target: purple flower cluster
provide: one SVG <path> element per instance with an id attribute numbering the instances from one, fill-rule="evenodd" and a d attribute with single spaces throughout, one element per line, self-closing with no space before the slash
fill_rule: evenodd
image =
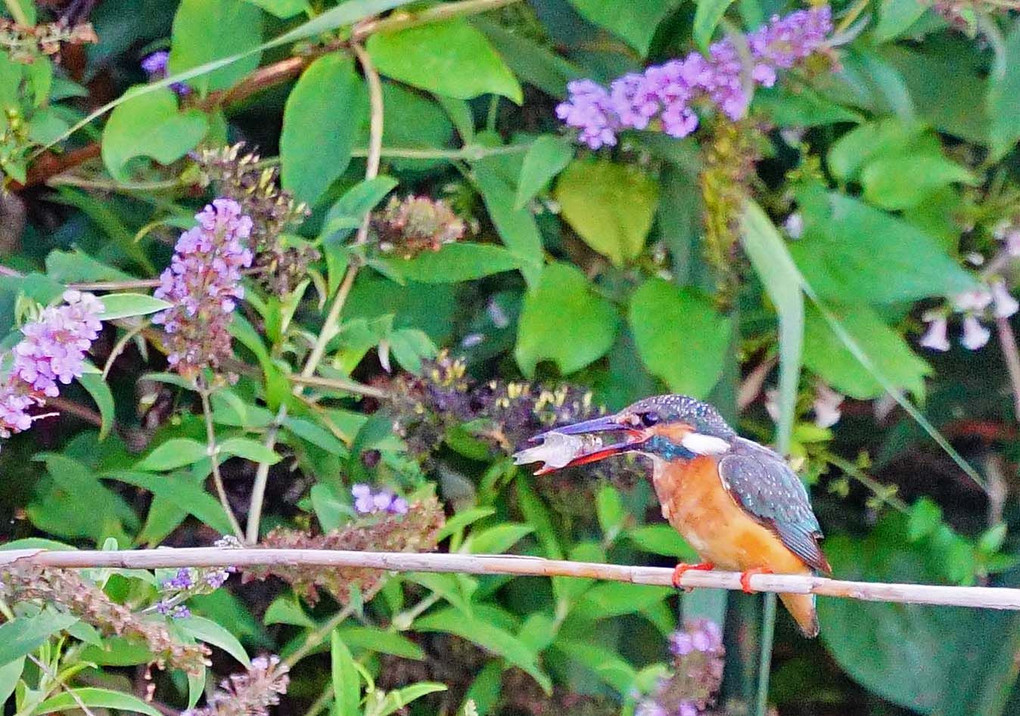
<path id="1" fill-rule="evenodd" d="M 168 363 L 183 375 L 193 375 L 204 367 L 216 368 L 221 360 L 231 354 L 229 327 L 237 299 L 244 297 L 240 282 L 243 269 L 251 266 L 253 255 L 246 245 L 252 229 L 252 222 L 237 202 L 229 199 L 216 199 L 195 216 L 199 225 L 181 234 L 170 266 L 164 271 L 154 296 L 172 302 L 173 307 L 155 316 L 152 322 L 163 325 L 168 338 Z"/>
<path id="2" fill-rule="evenodd" d="M 670 638 L 670 651 L 673 656 L 673 668 L 670 675 L 659 680 L 652 695 L 639 703 L 635 711 L 635 716 L 698 716 L 706 712 L 712 704 L 722 681 L 724 651 L 721 628 L 711 620 L 696 620 L 686 624 L 684 629 L 674 632 Z"/>
<path id="3" fill-rule="evenodd" d="M 977 350 L 985 346 L 991 337 L 991 331 L 981 321 L 998 318 L 1009 318 L 1020 310 L 1020 303 L 1012 296 L 1002 279 L 995 279 L 989 285 L 955 296 L 952 301 L 952 309 L 963 316 L 963 333 L 960 341 L 961 345 L 969 350 Z M 948 312 L 943 309 L 928 311 L 922 316 L 928 327 L 926 332 L 919 342 L 922 347 L 941 352 L 948 351 L 951 345 L 948 339 Z"/>
<path id="4" fill-rule="evenodd" d="M 668 136 L 683 137 L 693 133 L 700 121 L 693 108 L 700 104 L 710 104 L 731 120 L 738 120 L 746 114 L 752 87 L 756 84 L 769 88 L 775 83 L 778 69 L 788 69 L 819 50 L 832 30 L 831 9 L 824 6 L 795 12 L 784 17 L 774 16 L 769 23 L 744 37 L 749 55 L 745 60 L 737 43 L 728 37 L 712 44 L 706 57 L 695 51 L 686 57 L 648 68 L 642 73 L 631 73 L 614 80 L 608 89 L 590 80 L 577 80 L 568 84 L 569 98 L 556 108 L 557 116 L 566 124 L 579 130 L 578 140 L 593 149 L 616 144 L 618 131 L 629 128 L 643 130 L 655 124 Z"/>
<path id="5" fill-rule="evenodd" d="M 164 50 L 159 50 L 148 55 L 141 61 L 140 66 L 146 73 L 150 82 L 160 80 L 166 77 L 168 70 L 169 51 Z M 183 83 L 177 82 L 169 84 L 170 89 L 179 95 L 185 95 L 190 93 L 190 87 Z"/>
<path id="6" fill-rule="evenodd" d="M 70 290 L 62 295 L 65 302 L 62 306 L 44 308 L 38 318 L 22 326 L 23 339 L 12 349 L 13 363 L 7 382 L 0 389 L 0 436 L 7 437 L 12 433 L 27 430 L 34 419 L 26 412 L 32 405 L 43 405 L 44 397 L 58 397 L 60 384 L 66 385 L 83 374 L 85 367 L 85 355 L 102 328 L 99 316 L 104 310 L 103 304 L 93 295 Z"/>
<path id="7" fill-rule="evenodd" d="M 352 495 L 355 499 L 354 508 L 356 512 L 363 515 L 381 513 L 404 515 L 408 512 L 409 506 L 405 499 L 385 490 L 374 491 L 366 484 L 355 484 L 351 489 Z"/>

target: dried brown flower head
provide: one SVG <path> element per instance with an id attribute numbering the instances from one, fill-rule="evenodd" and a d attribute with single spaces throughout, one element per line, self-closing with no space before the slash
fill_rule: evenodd
<path id="1" fill-rule="evenodd" d="M 13 61 L 24 64 L 30 64 L 41 55 L 49 56 L 56 55 L 60 50 L 61 43 L 75 45 L 88 43 L 93 44 L 99 41 L 91 23 L 86 22 L 70 26 L 61 22 L 51 23 L 34 26 L 24 26 L 5 18 L 0 18 L 0 49 L 7 51 Z"/>
<path id="2" fill-rule="evenodd" d="M 221 682 L 220 689 L 209 698 L 205 707 L 183 711 L 182 716 L 269 716 L 269 707 L 279 703 L 279 697 L 287 692 L 289 684 L 289 667 L 280 661 L 277 655 L 255 657 L 247 672 L 233 675 Z"/>
<path id="3" fill-rule="evenodd" d="M 422 196 L 409 196 L 402 199 L 392 197 L 386 207 L 373 218 L 373 225 L 379 237 L 379 248 L 384 253 L 392 253 L 404 258 L 411 258 L 426 251 L 439 251 L 443 245 L 456 242 L 464 236 L 466 229 L 464 221 L 459 218 L 444 201 Z"/>
<path id="4" fill-rule="evenodd" d="M 443 508 L 435 497 L 412 502 L 406 514 L 387 514 L 363 519 L 326 534 L 312 535 L 300 531 L 278 528 L 268 533 L 258 546 L 262 548 L 409 552 L 425 552 L 435 548 L 439 531 L 444 523 Z M 243 568 L 243 582 L 275 576 L 289 583 L 297 594 L 313 605 L 319 598 L 319 590 L 326 590 L 339 604 L 346 604 L 350 600 L 352 588 L 359 588 L 362 594 L 371 592 L 383 581 L 384 573 L 379 570 L 355 568 L 325 569 L 282 565 Z"/>

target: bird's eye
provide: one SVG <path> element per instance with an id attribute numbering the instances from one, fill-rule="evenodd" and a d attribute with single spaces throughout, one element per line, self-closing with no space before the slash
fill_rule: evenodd
<path id="1" fill-rule="evenodd" d="M 655 425 L 659 422 L 659 417 L 656 413 L 648 412 L 647 413 L 643 413 L 640 417 L 642 424 L 646 427 L 651 427 Z"/>

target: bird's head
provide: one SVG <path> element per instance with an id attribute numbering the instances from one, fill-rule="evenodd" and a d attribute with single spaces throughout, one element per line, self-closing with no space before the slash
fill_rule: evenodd
<path id="1" fill-rule="evenodd" d="M 514 457 L 517 464 L 541 461 L 545 463 L 535 474 L 544 474 L 559 469 L 598 461 L 621 453 L 636 452 L 665 461 L 688 460 L 700 455 L 719 455 L 728 451 L 736 434 L 711 405 L 683 395 L 662 395 L 641 400 L 614 414 L 556 428 L 536 436 L 531 441 L 542 443 L 516 453 Z"/>

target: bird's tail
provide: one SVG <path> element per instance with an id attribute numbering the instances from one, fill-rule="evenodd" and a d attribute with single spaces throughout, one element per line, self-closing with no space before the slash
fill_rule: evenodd
<path id="1" fill-rule="evenodd" d="M 820 631 L 815 602 L 815 594 L 799 594 L 785 593 L 778 596 L 793 617 L 804 636 L 811 638 L 816 637 Z"/>

